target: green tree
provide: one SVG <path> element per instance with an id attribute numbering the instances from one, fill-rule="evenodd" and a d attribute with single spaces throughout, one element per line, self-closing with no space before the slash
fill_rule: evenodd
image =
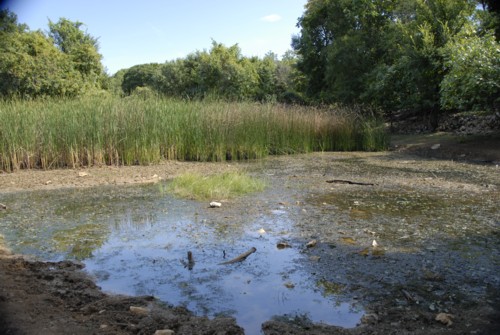
<path id="1" fill-rule="evenodd" d="M 360 102 L 365 83 L 365 76 L 373 67 L 376 62 L 384 57 L 387 52 L 384 48 L 383 38 L 385 29 L 391 22 L 392 5 L 394 1 L 384 0 L 361 0 L 357 1 L 345 0 L 311 0 L 307 3 L 305 13 L 299 20 L 298 24 L 301 28 L 301 33 L 293 38 L 292 45 L 299 56 L 298 67 L 304 74 L 306 94 L 317 101 L 329 102 L 333 101 L 349 103 Z"/>
<path id="2" fill-rule="evenodd" d="M 443 108 L 462 111 L 471 109 L 482 110 L 494 110 L 496 106 L 500 106 L 500 45 L 495 39 L 494 35 L 491 33 L 484 36 L 478 36 L 472 26 L 467 26 L 444 47 L 442 51 L 445 59 L 445 65 L 448 71 L 440 84 L 440 89 L 441 97 L 440 101 Z"/>
<path id="3" fill-rule="evenodd" d="M 123 92 L 128 95 L 132 93 L 137 87 L 148 87 L 153 90 L 158 92 L 162 92 L 162 81 L 163 83 L 162 69 L 163 65 L 156 63 L 152 63 L 148 64 L 143 64 L 134 66 L 127 70 L 125 72 L 123 76 L 122 87 Z"/>
<path id="4" fill-rule="evenodd" d="M 65 18 L 61 18 L 56 24 L 49 19 L 49 35 L 53 40 L 56 46 L 64 53 L 70 56 L 74 64 L 75 68 L 79 71 L 90 88 L 101 88 L 103 79 L 105 75 L 103 67 L 101 63 L 102 57 L 98 51 L 98 41 L 97 39 L 81 29 L 85 25 L 79 21 L 73 22 Z"/>
<path id="5" fill-rule="evenodd" d="M 74 68 L 71 59 L 66 55 L 60 52 L 42 32 L 16 32 L 1 35 L 0 42 L 0 93 L 4 96 L 36 97 L 43 96 L 76 96 L 82 91 L 83 83 L 80 75 Z"/>

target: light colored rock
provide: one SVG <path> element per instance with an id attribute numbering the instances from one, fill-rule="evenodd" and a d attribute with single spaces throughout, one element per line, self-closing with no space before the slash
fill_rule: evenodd
<path id="1" fill-rule="evenodd" d="M 309 241 L 306 245 L 307 248 L 312 248 L 312 247 L 316 246 L 317 242 L 318 241 L 314 239 L 314 240 Z"/>
<path id="2" fill-rule="evenodd" d="M 90 175 L 86 172 L 82 171 L 83 172 L 79 172 L 78 175 L 80 177 L 84 177 Z"/>
<path id="3" fill-rule="evenodd" d="M 149 314 L 149 309 L 148 309 L 144 307 L 130 306 L 129 310 L 134 314 L 139 315 L 140 315 L 144 316 Z"/>
<path id="4" fill-rule="evenodd" d="M 435 144 L 431 146 L 431 149 L 434 150 L 439 149 L 441 145 L 439 144 Z"/>
<path id="5" fill-rule="evenodd" d="M 165 329 L 161 330 L 156 330 L 154 334 L 155 335 L 173 335 L 176 333 L 172 330 L 168 329 Z"/>
<path id="6" fill-rule="evenodd" d="M 210 207 L 213 208 L 219 208 L 223 205 L 219 202 L 212 201 L 211 203 L 210 201 Z"/>

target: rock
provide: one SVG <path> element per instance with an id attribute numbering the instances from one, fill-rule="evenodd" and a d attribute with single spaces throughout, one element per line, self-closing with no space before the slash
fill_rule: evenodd
<path id="1" fill-rule="evenodd" d="M 261 227 L 258 231 L 259 234 L 264 234 L 267 232 L 262 228 Z"/>
<path id="2" fill-rule="evenodd" d="M 168 329 L 165 329 L 161 330 L 156 330 L 154 334 L 155 335 L 173 335 L 176 333 L 172 330 Z"/>
<path id="3" fill-rule="evenodd" d="M 80 177 L 84 177 L 90 175 L 86 172 L 82 171 L 83 172 L 79 172 L 78 175 Z"/>
<path id="4" fill-rule="evenodd" d="M 309 259 L 310 261 L 315 262 L 319 262 L 321 258 L 320 256 L 310 256 Z"/>
<path id="5" fill-rule="evenodd" d="M 367 313 L 361 317 L 361 323 L 366 324 L 376 324 L 379 320 L 379 318 L 377 314 L 373 313 Z"/>
<path id="6" fill-rule="evenodd" d="M 435 320 L 440 322 L 448 326 L 450 326 L 454 323 L 453 322 L 451 319 L 455 317 L 451 314 L 445 313 L 439 313 L 438 315 L 437 313 Z"/>
<path id="7" fill-rule="evenodd" d="M 306 244 L 307 249 L 308 248 L 311 248 L 315 246 L 316 246 L 317 242 L 317 240 L 315 239 L 310 241 Z"/>
<path id="8" fill-rule="evenodd" d="M 4 204 L 0 203 L 0 210 L 6 210 L 7 208 L 8 207 Z"/>
<path id="9" fill-rule="evenodd" d="M 144 307 L 130 306 L 129 310 L 134 314 L 144 316 L 149 314 L 149 309 L 148 309 Z"/>
<path id="10" fill-rule="evenodd" d="M 277 243 L 277 248 L 280 249 L 289 248 L 292 246 L 289 243 L 285 242 L 281 242 Z"/>
<path id="11" fill-rule="evenodd" d="M 439 149 L 441 145 L 439 144 L 435 144 L 431 146 L 431 149 L 434 150 Z"/>
<path id="12" fill-rule="evenodd" d="M 284 286 L 289 289 L 292 289 L 296 286 L 291 282 L 287 282 L 283 284 L 285 285 Z"/>
<path id="13" fill-rule="evenodd" d="M 210 201 L 210 208 L 219 208 L 223 205 L 219 202 L 212 201 L 211 203 Z"/>

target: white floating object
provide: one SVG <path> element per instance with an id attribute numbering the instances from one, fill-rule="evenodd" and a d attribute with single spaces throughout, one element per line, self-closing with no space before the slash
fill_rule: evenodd
<path id="1" fill-rule="evenodd" d="M 223 205 L 221 203 L 213 201 L 214 202 L 210 202 L 210 207 L 213 208 L 219 208 Z"/>

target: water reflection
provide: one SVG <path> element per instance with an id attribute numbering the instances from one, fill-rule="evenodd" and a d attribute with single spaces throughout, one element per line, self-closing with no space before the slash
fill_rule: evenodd
<path id="1" fill-rule="evenodd" d="M 220 314 L 234 316 L 248 334 L 258 334 L 262 323 L 276 315 L 307 316 L 310 320 L 348 327 L 354 327 L 362 315 L 361 307 L 340 300 L 342 293 L 328 282 L 320 282 L 300 267 L 301 249 L 286 233 L 293 225 L 285 208 L 254 216 L 243 216 L 218 214 L 201 203 L 172 198 L 156 186 L 136 186 L 124 188 L 102 188 L 91 190 L 68 190 L 11 194 L 5 202 L 12 204 L 12 210 L 2 216 L 0 228 L 14 252 L 34 254 L 48 260 L 58 260 L 63 258 L 78 259 L 85 263 L 87 271 L 95 277 L 99 286 L 108 292 L 136 295 L 152 295 L 171 304 L 184 306 L 198 314 L 211 317 Z M 244 262 L 225 265 L 220 264 L 252 248 L 258 249 Z M 277 243 L 286 239 L 291 247 L 278 250 Z M 189 267 L 188 253 L 192 252 L 193 262 Z"/>

